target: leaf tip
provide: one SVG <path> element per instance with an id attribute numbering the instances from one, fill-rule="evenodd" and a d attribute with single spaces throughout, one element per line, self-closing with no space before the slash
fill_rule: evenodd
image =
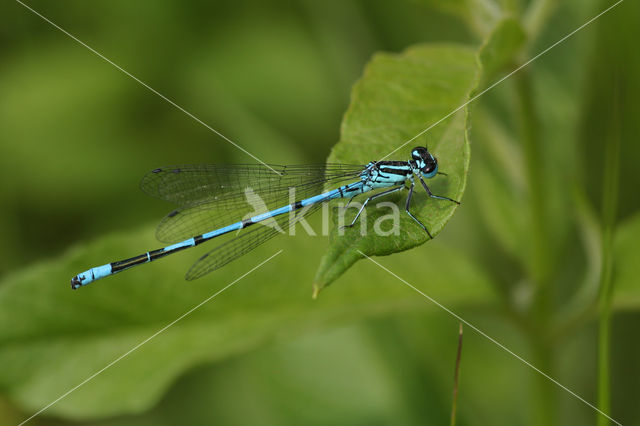
<path id="1" fill-rule="evenodd" d="M 313 286 L 312 295 L 312 299 L 316 300 L 322 287 L 316 283 L 314 283 Z"/>

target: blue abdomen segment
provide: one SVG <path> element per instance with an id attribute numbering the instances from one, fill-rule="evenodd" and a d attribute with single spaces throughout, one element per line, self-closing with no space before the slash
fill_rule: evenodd
<path id="1" fill-rule="evenodd" d="M 159 249 L 148 252 L 131 258 L 118 261 L 92 268 L 72 278 L 71 283 L 72 290 L 89 284 L 94 281 L 144 263 L 147 263 L 180 250 L 197 245 L 196 237 Z"/>
<path id="2" fill-rule="evenodd" d="M 77 275 L 71 280 L 71 285 L 72 289 L 76 289 L 80 287 L 88 284 L 96 280 L 107 276 L 113 274 L 111 264 L 104 265 L 92 268 Z"/>

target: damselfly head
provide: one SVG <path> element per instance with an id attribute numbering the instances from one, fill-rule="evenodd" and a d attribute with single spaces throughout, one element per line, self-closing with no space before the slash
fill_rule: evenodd
<path id="1" fill-rule="evenodd" d="M 430 178 L 436 175 L 438 167 L 437 159 L 430 153 L 426 147 L 417 147 L 412 150 L 411 155 L 417 166 L 422 174 L 426 178 Z"/>

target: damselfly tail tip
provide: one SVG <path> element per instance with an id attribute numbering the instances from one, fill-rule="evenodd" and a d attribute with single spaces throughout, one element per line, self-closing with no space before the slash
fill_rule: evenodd
<path id="1" fill-rule="evenodd" d="M 82 279 L 78 274 L 71 279 L 71 287 L 73 290 L 77 289 L 82 286 Z"/>

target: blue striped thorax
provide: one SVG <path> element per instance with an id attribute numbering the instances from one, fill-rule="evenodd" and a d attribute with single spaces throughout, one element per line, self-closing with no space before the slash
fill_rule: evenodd
<path id="1" fill-rule="evenodd" d="M 365 191 L 368 190 L 400 185 L 404 183 L 412 174 L 412 168 L 407 161 L 380 161 L 378 162 L 370 162 L 359 176 L 364 184 Z"/>
<path id="2" fill-rule="evenodd" d="M 417 147 L 412 150 L 412 159 L 408 161 L 381 161 L 368 163 L 360 175 L 361 180 L 364 184 L 363 189 L 366 191 L 374 189 L 394 186 L 403 184 L 407 180 L 412 179 L 413 174 L 419 175 L 427 179 L 435 176 L 438 171 L 438 164 L 436 158 L 430 153 L 426 147 Z"/>

